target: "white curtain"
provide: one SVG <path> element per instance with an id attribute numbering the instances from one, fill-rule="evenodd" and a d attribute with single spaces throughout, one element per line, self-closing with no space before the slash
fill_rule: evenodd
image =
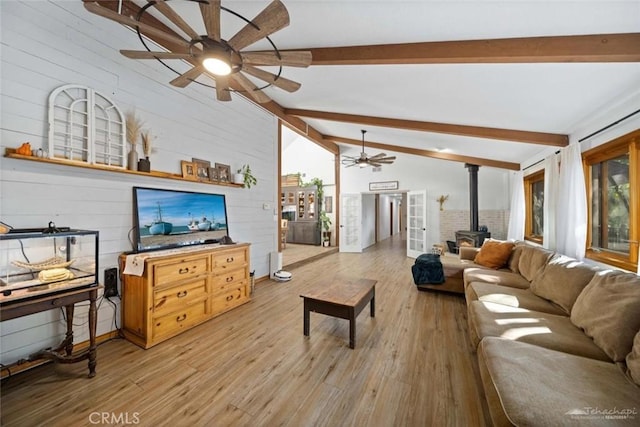
<path id="1" fill-rule="evenodd" d="M 525 216 L 525 201 L 523 175 L 523 171 L 518 171 L 513 174 L 511 178 L 511 186 L 512 190 L 507 238 L 511 240 L 524 240 Z"/>
<path id="2" fill-rule="evenodd" d="M 548 249 L 555 251 L 557 246 L 556 241 L 556 217 L 558 196 L 559 184 L 559 175 L 558 154 L 553 154 L 545 159 L 544 164 L 545 168 L 544 177 L 544 197 L 543 220 L 543 246 Z"/>
<path id="3" fill-rule="evenodd" d="M 580 147 L 577 143 L 561 149 L 561 161 L 558 188 L 556 223 L 556 251 L 582 261 L 585 255 L 585 251 L 587 228 L 587 204 L 585 180 L 580 152 Z"/>

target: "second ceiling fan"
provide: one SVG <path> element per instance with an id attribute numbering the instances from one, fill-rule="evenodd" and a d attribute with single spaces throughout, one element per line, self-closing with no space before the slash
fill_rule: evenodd
<path id="1" fill-rule="evenodd" d="M 138 31 L 142 43 L 146 50 L 120 50 L 123 55 L 132 59 L 155 59 L 159 61 L 175 59 L 188 61 L 193 67 L 177 77 L 170 82 L 174 86 L 185 87 L 202 75 L 206 75 L 214 79 L 217 99 L 221 101 L 231 101 L 230 91 L 244 92 L 258 103 L 270 102 L 270 98 L 261 90 L 272 85 L 289 92 L 293 92 L 299 89 L 301 85 L 280 75 L 283 66 L 300 67 L 308 67 L 312 59 L 310 51 L 294 51 L 280 52 L 269 36 L 289 25 L 289 13 L 281 1 L 275 0 L 253 19 L 249 20 L 222 6 L 220 0 L 185 0 L 199 6 L 206 33 L 202 36 L 164 0 L 148 0 L 147 4 L 141 8 L 135 19 L 116 12 L 95 2 L 85 2 L 84 6 L 90 12 L 128 26 Z M 221 11 L 227 12 L 245 21 L 245 25 L 237 33 L 227 40 L 221 37 Z M 149 7 L 153 7 L 178 29 L 187 36 L 183 37 L 171 29 L 165 30 L 142 19 Z M 168 51 L 151 51 L 147 46 L 141 34 L 162 40 Z M 265 38 L 273 50 L 248 52 L 243 49 Z M 276 74 L 256 67 L 259 66 L 274 66 L 280 68 Z M 260 88 L 244 74 L 246 74 L 267 83 Z"/>
<path id="2" fill-rule="evenodd" d="M 392 164 L 396 158 L 395 156 L 386 156 L 386 153 L 380 153 L 370 157 L 366 154 L 365 149 L 365 141 L 364 141 L 366 130 L 361 130 L 362 134 L 362 151 L 359 156 L 343 156 L 342 164 L 348 167 L 358 166 L 362 168 L 369 166 L 379 167 L 385 164 Z"/>

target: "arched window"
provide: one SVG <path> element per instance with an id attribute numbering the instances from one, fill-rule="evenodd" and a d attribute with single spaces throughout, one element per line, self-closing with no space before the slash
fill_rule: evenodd
<path id="1" fill-rule="evenodd" d="M 120 167 L 126 167 L 125 122 L 123 114 L 109 98 L 85 86 L 77 85 L 64 85 L 54 90 L 49 97 L 49 157 L 88 163 Z"/>

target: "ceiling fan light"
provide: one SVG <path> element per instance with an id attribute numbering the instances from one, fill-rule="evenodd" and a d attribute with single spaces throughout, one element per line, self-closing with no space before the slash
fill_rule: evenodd
<path id="1" fill-rule="evenodd" d="M 221 76 L 225 76 L 230 74 L 232 70 L 230 64 L 226 61 L 215 56 L 209 56 L 204 59 L 202 63 L 206 70 L 210 72 L 215 75 Z"/>
<path id="2" fill-rule="evenodd" d="M 361 168 L 363 168 L 367 167 L 368 164 L 365 162 L 359 162 L 358 166 Z"/>

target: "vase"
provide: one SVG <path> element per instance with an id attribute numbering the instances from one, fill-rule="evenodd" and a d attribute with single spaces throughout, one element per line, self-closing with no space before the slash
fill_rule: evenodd
<path id="1" fill-rule="evenodd" d="M 233 183 L 240 184 L 244 184 L 244 174 L 240 173 L 234 173 L 232 179 L 233 179 Z"/>
<path id="2" fill-rule="evenodd" d="M 138 163 L 138 171 L 145 172 L 150 172 L 150 161 L 148 156 L 144 158 L 139 160 Z"/>
<path id="3" fill-rule="evenodd" d="M 138 154 L 134 146 L 129 152 L 128 155 L 127 169 L 129 170 L 136 171 L 138 167 Z"/>

